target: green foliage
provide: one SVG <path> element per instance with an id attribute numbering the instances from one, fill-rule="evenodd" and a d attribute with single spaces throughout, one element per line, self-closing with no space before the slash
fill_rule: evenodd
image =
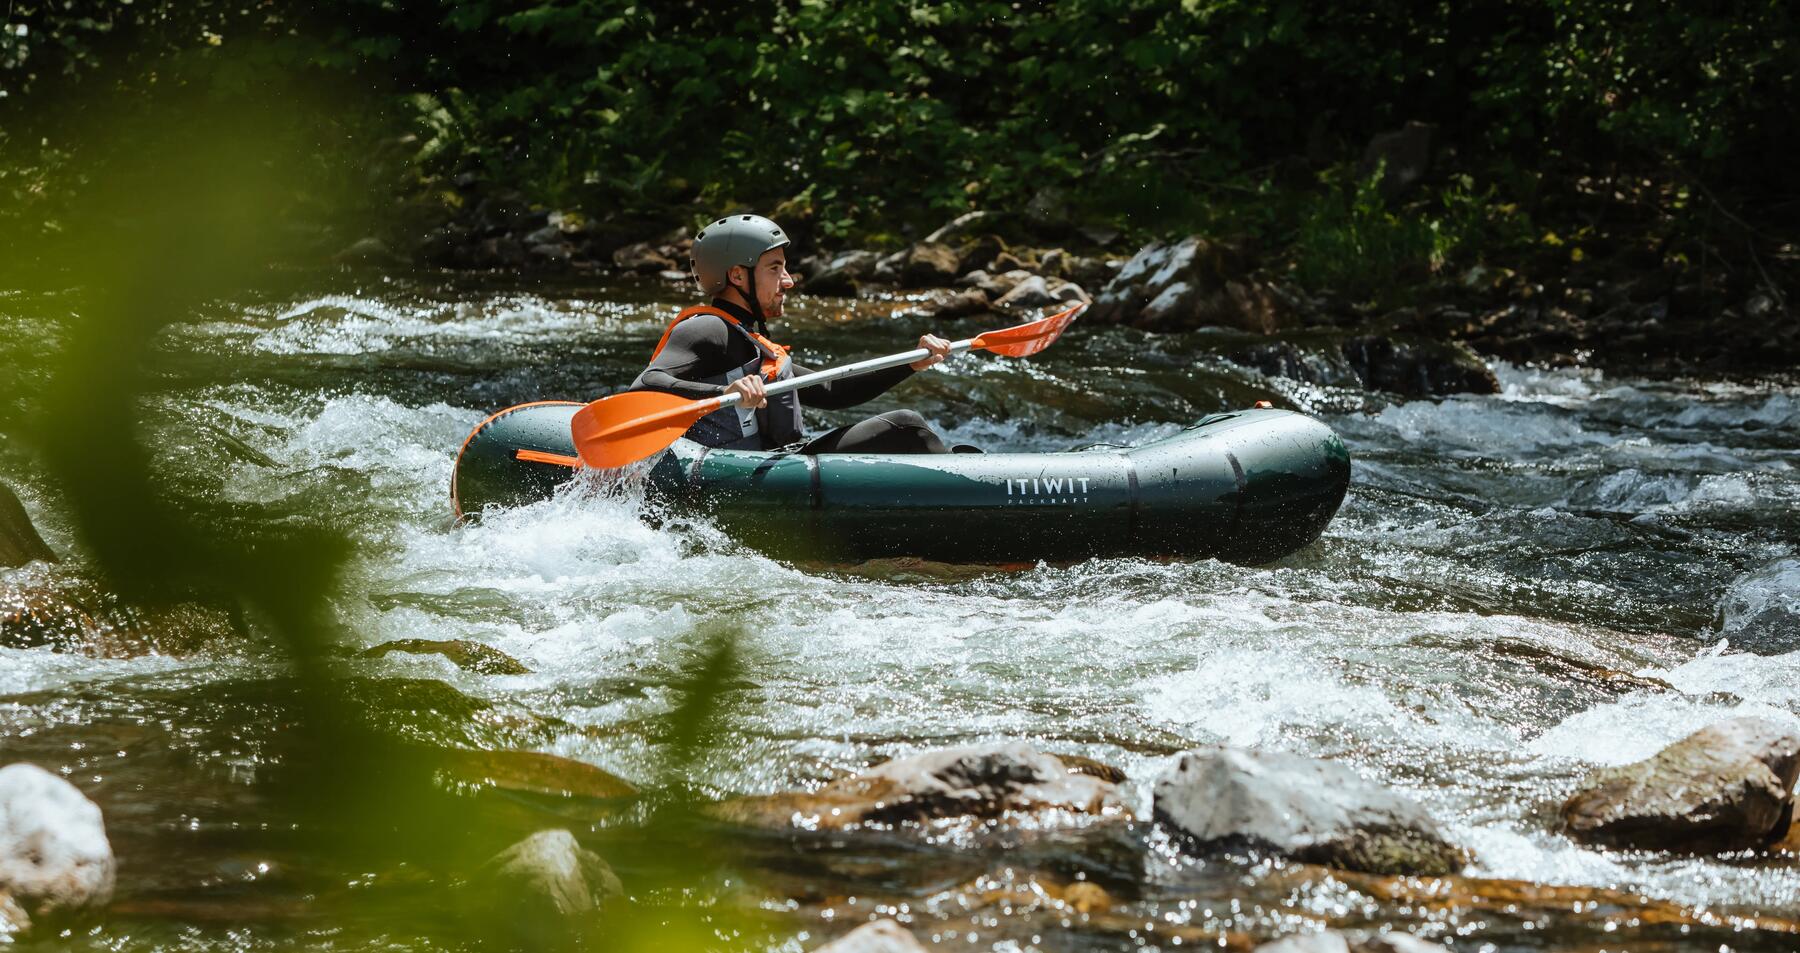
<path id="1" fill-rule="evenodd" d="M 425 175 L 473 173 L 490 184 L 524 187 L 534 200 L 602 212 L 696 201 L 708 206 L 797 204 L 827 237 L 934 224 L 965 209 L 1018 207 L 1045 187 L 1069 196 L 1073 211 L 1138 232 L 1192 229 L 1222 196 L 1268 188 L 1270 165 L 1302 157 L 1315 168 L 1350 161 L 1373 132 L 1423 120 L 1464 157 L 1489 156 L 1529 167 L 1564 158 L 1686 168 L 1716 183 L 1770 189 L 1800 94 L 1792 4 L 1745 0 L 1698 9 L 1612 0 L 1550 0 L 1320 5 L 1287 0 L 1066 0 L 1042 4 L 868 0 L 745 0 L 727 13 L 695 0 L 345 0 L 324 4 L 143 0 L 130 4 L 65 4 L 20 0 L 0 41 L 0 130 L 24 96 L 45 97 L 150 50 L 208 58 L 250 36 L 262 36 L 281 63 L 389 91 L 397 105 L 370 132 L 410 131 Z"/>
<path id="2" fill-rule="evenodd" d="M 1449 267 L 1475 265 L 1484 254 L 1513 247 L 1529 240 L 1529 221 L 1516 207 L 1497 201 L 1493 188 L 1477 190 L 1471 177 L 1461 174 L 1428 198 L 1397 208 L 1384 199 L 1379 189 L 1382 169 L 1364 178 L 1326 174 L 1327 192 L 1302 216 L 1294 241 L 1294 274 L 1303 286 L 1331 290 L 1359 300 L 1388 305 L 1401 291 Z"/>

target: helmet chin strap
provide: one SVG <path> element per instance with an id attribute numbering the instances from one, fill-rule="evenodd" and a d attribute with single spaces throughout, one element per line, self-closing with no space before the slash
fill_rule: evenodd
<path id="1" fill-rule="evenodd" d="M 768 331 L 766 320 L 761 308 L 756 288 L 755 269 L 746 269 L 747 281 L 746 295 L 755 326 L 753 330 L 766 335 Z"/>

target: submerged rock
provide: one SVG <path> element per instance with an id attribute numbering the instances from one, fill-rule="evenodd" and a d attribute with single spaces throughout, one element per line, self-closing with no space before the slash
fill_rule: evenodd
<path id="1" fill-rule="evenodd" d="M 0 568 L 11 568 L 21 566 L 28 562 L 39 560 L 55 562 L 57 557 L 44 542 L 31 522 L 20 500 L 8 486 L 0 482 Z"/>
<path id="2" fill-rule="evenodd" d="M 68 782 L 32 764 L 18 763 L 0 769 L 0 922 L 16 931 L 105 905 L 113 893 L 116 865 L 99 807 Z"/>
<path id="3" fill-rule="evenodd" d="M 924 953 L 925 949 L 911 933 L 896 921 L 889 919 L 883 919 L 862 925 L 849 933 L 816 949 L 813 953 Z"/>
<path id="4" fill-rule="evenodd" d="M 992 819 L 1007 815 L 1056 811 L 1095 816 L 1125 816 L 1116 786 L 1025 744 L 1014 742 L 939 750 L 890 761 L 854 776 L 835 781 L 815 792 L 745 798 L 718 805 L 714 814 L 730 822 L 770 829 L 838 830 L 866 824 L 882 825 L 956 818 Z"/>
<path id="5" fill-rule="evenodd" d="M 1445 947 L 1402 933 L 1390 933 L 1357 940 L 1336 931 L 1326 931 L 1318 933 L 1292 936 L 1256 946 L 1254 953 L 1450 953 Z"/>
<path id="6" fill-rule="evenodd" d="M 1579 791 L 1564 804 L 1561 813 L 1567 834 L 1581 841 L 1630 848 L 1700 852 L 1730 851 L 1765 847 L 1785 835 L 1794 810 L 1792 789 L 1800 769 L 1800 733 L 1781 723 L 1747 716 L 1710 725 L 1640 762 L 1597 770 L 1582 781 Z"/>
<path id="7" fill-rule="evenodd" d="M 1459 393 L 1493 394 L 1500 392 L 1497 378 L 1488 364 L 1465 345 L 1453 342 L 1420 340 L 1397 340 L 1380 336 L 1362 336 L 1344 342 L 1342 349 L 1345 358 L 1368 389 L 1394 393 L 1406 397 L 1420 397 Z"/>
<path id="8" fill-rule="evenodd" d="M 1800 559 L 1786 558 L 1768 563 L 1740 577 L 1731 584 L 1719 607 L 1719 631 L 1733 646 L 1761 654 L 1783 654 L 1800 649 Z"/>
<path id="9" fill-rule="evenodd" d="M 1202 850 L 1247 849 L 1355 871 L 1423 875 L 1451 873 L 1463 867 L 1464 854 L 1447 840 L 1421 805 L 1366 780 L 1341 764 L 1286 753 L 1211 746 L 1186 753 L 1156 781 L 1153 794 L 1155 816 Z"/>
<path id="10" fill-rule="evenodd" d="M 472 901 L 468 909 L 483 932 L 501 933 L 531 949 L 555 948 L 578 936 L 591 937 L 608 902 L 624 895 L 622 883 L 602 858 L 581 846 L 568 830 L 544 830 L 534 834 L 490 859 L 466 886 Z"/>
<path id="11" fill-rule="evenodd" d="M 520 751 L 479 751 L 460 749 L 445 749 L 435 754 L 438 777 L 454 788 L 465 790 L 491 789 L 565 797 L 608 799 L 632 796 L 639 792 L 630 783 L 596 766 L 547 753 Z"/>
<path id="12" fill-rule="evenodd" d="M 1218 325 L 1269 334 L 1287 323 L 1284 307 L 1270 289 L 1249 276 L 1243 258 L 1231 247 L 1196 236 L 1172 244 L 1156 242 L 1143 248 L 1123 266 L 1097 297 L 1088 319 L 1095 322 L 1127 324 L 1149 330 L 1168 331 Z"/>
<path id="13" fill-rule="evenodd" d="M 394 652 L 417 654 L 440 654 L 464 670 L 487 675 L 505 675 L 528 674 L 530 669 L 511 656 L 493 647 L 469 640 L 440 640 L 404 639 L 384 643 L 365 650 L 361 655 L 368 658 L 378 658 Z"/>

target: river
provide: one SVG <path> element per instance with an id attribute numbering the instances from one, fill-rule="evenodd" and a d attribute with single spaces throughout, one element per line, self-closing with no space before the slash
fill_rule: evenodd
<path id="1" fill-rule="evenodd" d="M 1017 739 L 1118 765 L 1141 815 L 1148 816 L 1149 782 L 1181 749 L 1218 741 L 1332 758 L 1421 801 L 1475 857 L 1470 875 L 1626 891 L 1717 914 L 1800 919 L 1800 861 L 1756 857 L 1696 858 L 1584 848 L 1555 832 L 1555 808 L 1590 767 L 1635 761 L 1715 720 L 1753 713 L 1800 727 L 1800 650 L 1733 620 L 1778 598 L 1754 573 L 1800 552 L 1800 382 L 1632 379 L 1587 369 L 1497 367 L 1502 393 L 1407 402 L 1264 377 L 1223 360 L 1231 342 L 1204 332 L 1163 336 L 1081 325 L 1029 362 L 966 355 L 855 411 L 813 414 L 815 430 L 903 405 L 917 409 L 959 441 L 1013 451 L 1154 439 L 1207 413 L 1265 398 L 1317 415 L 1344 436 L 1355 460 L 1350 496 L 1320 542 L 1270 567 L 1130 558 L 1004 569 L 893 562 L 855 567 L 782 564 L 741 548 L 702 521 L 648 526 L 630 494 L 577 492 L 452 528 L 446 487 L 456 446 L 487 412 L 523 400 L 592 398 L 633 377 L 684 293 L 678 286 L 329 274 L 294 292 L 211 304 L 164 335 L 145 433 L 172 495 L 347 533 L 354 548 L 328 613 L 356 649 L 398 639 L 472 639 L 518 658 L 529 674 L 475 675 L 431 654 L 345 660 L 352 673 L 393 686 L 441 681 L 499 716 L 464 724 L 420 716 L 416 733 L 445 744 L 529 746 L 652 784 L 682 669 L 716 635 L 735 635 L 744 667 L 731 685 L 729 726 L 701 752 L 687 781 L 710 798 L 796 790 L 889 756 L 978 740 Z M 119 911 L 41 948 L 90 950 L 429 949 L 457 945 L 410 919 L 308 917 L 309 902 L 394 873 L 353 868 L 280 831 L 279 658 L 261 639 L 239 645 L 115 658 L 0 646 L 0 757 L 58 768 L 102 804 L 120 861 Z M 1605 949 L 1618 928 L 1601 910 L 1436 912 L 1258 862 L 1181 860 L 1145 824 L 1098 845 L 1078 837 L 1009 849 L 956 841 L 884 848 L 752 838 L 735 862 L 770 921 L 761 943 L 801 951 L 832 932 L 827 893 L 904 910 L 916 934 L 969 949 L 1112 950 L 1167 943 L 1125 923 L 1174 920 L 1267 937 L 1311 925 L 1398 926 L 1467 950 Z M 780 334 L 815 368 L 903 349 L 925 328 L 897 302 L 798 298 Z M 1115 926 L 1065 929 L 1037 914 L 970 918 L 956 883 L 1031 876 L 1100 880 L 1119 901 Z M 1611 949 L 1794 950 L 1800 937 L 1743 926 L 1662 926 L 1634 921 Z M 0 466 L 57 552 L 79 554 L 70 519 L 21 440 L 5 442 Z M 0 302 L 12 359 L 54 342 L 57 329 Z"/>

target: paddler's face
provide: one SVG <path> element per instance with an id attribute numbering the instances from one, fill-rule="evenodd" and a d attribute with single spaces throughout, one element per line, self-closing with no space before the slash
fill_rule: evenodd
<path id="1" fill-rule="evenodd" d="M 794 281 L 786 268 L 785 248 L 777 248 L 763 253 L 755 266 L 757 270 L 755 282 L 757 301 L 761 314 L 766 318 L 781 317 L 786 294 L 794 285 Z M 744 291 L 748 283 L 747 279 L 739 287 L 740 292 Z"/>

